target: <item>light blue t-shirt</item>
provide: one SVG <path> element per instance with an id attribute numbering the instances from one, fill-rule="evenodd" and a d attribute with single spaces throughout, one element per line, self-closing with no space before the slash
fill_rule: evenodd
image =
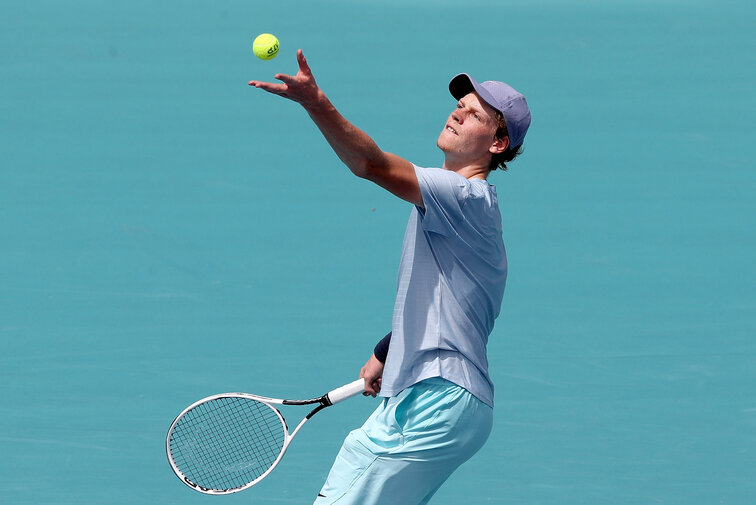
<path id="1" fill-rule="evenodd" d="M 392 326 L 392 336 L 383 374 L 380 396 L 392 397 L 407 387 L 427 378 L 441 377 L 465 388 L 486 404 L 493 406 L 493 385 L 489 376 L 486 348 L 488 339 L 500 310 L 507 273 L 506 255 L 502 238 L 501 219 L 495 187 L 483 180 L 469 180 L 452 171 L 436 168 L 414 167 L 423 198 L 424 208 L 413 207 L 405 233 Z"/>

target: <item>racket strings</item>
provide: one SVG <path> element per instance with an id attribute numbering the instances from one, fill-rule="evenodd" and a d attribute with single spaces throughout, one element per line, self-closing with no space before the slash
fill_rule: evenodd
<path id="1" fill-rule="evenodd" d="M 222 490 L 241 487 L 255 480 L 268 470 L 278 457 L 283 447 L 285 436 L 283 424 L 277 413 L 268 405 L 252 399 L 233 397 L 221 397 L 199 405 L 182 416 L 174 427 L 170 439 L 170 452 L 175 464 L 188 480 L 204 488 Z"/>

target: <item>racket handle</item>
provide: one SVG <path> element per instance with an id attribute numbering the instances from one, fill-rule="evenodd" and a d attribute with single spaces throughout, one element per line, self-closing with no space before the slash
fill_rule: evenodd
<path id="1" fill-rule="evenodd" d="M 326 395 L 330 402 L 334 404 L 364 392 L 365 388 L 364 379 L 362 378 L 333 390 Z"/>

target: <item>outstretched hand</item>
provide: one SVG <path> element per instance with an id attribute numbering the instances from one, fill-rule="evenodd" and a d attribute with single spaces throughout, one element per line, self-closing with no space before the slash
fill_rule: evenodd
<path id="1" fill-rule="evenodd" d="M 299 103 L 305 106 L 314 105 L 320 97 L 320 90 L 309 67 L 301 49 L 297 50 L 297 58 L 299 69 L 296 75 L 292 76 L 284 74 L 275 74 L 273 77 L 283 83 L 272 83 L 253 80 L 249 81 L 249 85 L 289 99 Z"/>

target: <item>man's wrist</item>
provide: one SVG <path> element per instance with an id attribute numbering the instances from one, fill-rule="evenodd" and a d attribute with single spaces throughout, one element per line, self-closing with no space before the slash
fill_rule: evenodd
<path id="1" fill-rule="evenodd" d="M 329 113 L 336 110 L 328 98 L 322 90 L 318 89 L 316 96 L 313 100 L 301 104 L 310 115 L 315 116 Z"/>

